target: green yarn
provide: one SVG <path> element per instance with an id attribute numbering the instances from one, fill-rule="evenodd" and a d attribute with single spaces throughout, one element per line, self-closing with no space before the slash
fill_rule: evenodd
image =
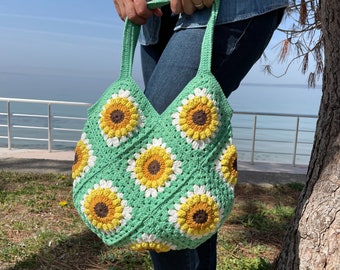
<path id="1" fill-rule="evenodd" d="M 174 249 L 195 248 L 213 235 L 223 223 L 231 211 L 234 197 L 233 187 L 237 182 L 236 159 L 236 150 L 231 141 L 232 134 L 231 123 L 232 110 L 227 101 L 220 86 L 210 71 L 213 26 L 217 15 L 218 1 L 215 2 L 202 46 L 201 64 L 197 74 L 162 114 L 158 114 L 144 95 L 131 76 L 133 56 L 140 27 L 127 20 L 125 27 L 122 58 L 121 76 L 105 91 L 101 97 L 88 111 L 88 118 L 77 146 L 72 173 L 74 179 L 73 198 L 75 206 L 85 224 L 108 245 L 119 246 L 128 246 L 136 250 L 146 250 L 151 249 L 162 252 Z M 157 6 L 169 1 L 152 1 L 150 5 Z"/>

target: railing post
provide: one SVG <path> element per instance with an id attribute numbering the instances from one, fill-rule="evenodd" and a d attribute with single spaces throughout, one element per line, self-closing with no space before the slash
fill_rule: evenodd
<path id="1" fill-rule="evenodd" d="M 257 115 L 254 115 L 254 123 L 253 128 L 252 139 L 252 143 L 251 158 L 251 164 L 254 164 L 255 147 L 256 133 L 257 119 Z"/>
<path id="2" fill-rule="evenodd" d="M 297 119 L 295 133 L 294 147 L 293 156 L 293 162 L 292 164 L 295 168 L 296 163 L 296 159 L 297 147 L 298 142 L 299 126 L 299 122 L 300 118 L 298 115 Z"/>
<path id="3" fill-rule="evenodd" d="M 51 105 L 52 104 L 48 103 L 48 151 L 51 152 L 52 146 L 52 142 L 51 127 Z"/>
<path id="4" fill-rule="evenodd" d="M 8 144 L 8 148 L 10 151 L 12 147 L 11 146 L 11 116 L 10 101 L 7 101 L 7 136 Z"/>

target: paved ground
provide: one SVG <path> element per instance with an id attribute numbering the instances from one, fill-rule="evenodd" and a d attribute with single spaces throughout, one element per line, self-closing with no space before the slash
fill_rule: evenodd
<path id="1" fill-rule="evenodd" d="M 50 172 L 67 174 L 71 172 L 74 154 L 72 151 L 55 151 L 49 152 L 46 150 L 37 150 L 19 149 L 9 150 L 5 148 L 0 148 L 0 170 L 7 170 L 23 172 L 29 171 L 34 172 Z M 266 185 L 271 185 L 281 183 L 288 183 L 292 182 L 305 183 L 306 178 L 305 177 L 307 170 L 307 166 L 293 166 L 288 164 L 266 163 L 258 163 L 252 164 L 245 162 L 238 162 L 239 178 L 239 183 L 246 183 Z"/>

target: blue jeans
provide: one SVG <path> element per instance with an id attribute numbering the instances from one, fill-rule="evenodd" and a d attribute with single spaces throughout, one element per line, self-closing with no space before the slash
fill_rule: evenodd
<path id="1" fill-rule="evenodd" d="M 199 28 L 181 30 L 173 33 L 172 30 L 176 22 L 176 17 L 170 16 L 169 9 L 164 9 L 162 20 L 159 41 L 157 45 L 141 46 L 142 67 L 145 86 L 145 94 L 158 113 L 162 113 L 196 74 L 199 66 L 201 46 L 205 29 Z M 227 98 L 238 87 L 241 81 L 261 55 L 268 44 L 283 15 L 283 10 L 279 9 L 253 18 L 228 24 L 215 26 L 212 59 L 212 72 L 220 84 Z M 216 270 L 216 234 L 207 241 L 197 248 L 174 251 L 163 253 L 150 252 L 151 259 L 155 270 Z"/>

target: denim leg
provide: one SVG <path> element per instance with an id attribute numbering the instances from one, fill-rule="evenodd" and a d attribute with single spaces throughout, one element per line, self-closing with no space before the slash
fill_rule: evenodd
<path id="1" fill-rule="evenodd" d="M 175 32 L 166 46 L 151 75 L 145 86 L 145 94 L 157 112 L 162 113 L 172 101 L 181 91 L 192 78 L 196 75 L 200 57 L 200 45 L 202 41 L 205 29 L 190 29 L 183 31 Z M 142 63 L 144 60 L 142 57 Z"/>
<path id="2" fill-rule="evenodd" d="M 197 270 L 214 270 L 216 269 L 217 261 L 216 247 L 217 243 L 217 233 L 216 233 L 209 239 L 198 247 L 196 249 L 199 260 L 199 264 Z"/>
<path id="3" fill-rule="evenodd" d="M 173 33 L 173 30 L 176 24 L 179 15 L 171 15 L 171 10 L 169 5 L 165 5 L 167 6 L 162 7 L 163 16 L 161 18 L 160 22 L 161 22 L 158 40 L 157 44 L 146 46 L 141 46 L 141 59 L 142 69 L 144 84 L 146 85 L 150 78 L 167 44 Z"/>
<path id="4" fill-rule="evenodd" d="M 228 97 L 233 91 L 237 89 L 240 83 L 255 63 L 261 56 L 268 44 L 275 30 L 281 21 L 283 15 L 284 9 L 279 9 L 250 19 L 229 24 L 221 25 L 215 27 L 213 48 L 212 67 L 212 72 L 222 88 L 226 97 Z"/>
<path id="5" fill-rule="evenodd" d="M 182 250 L 174 251 L 174 250 L 164 253 L 157 253 L 153 251 L 150 251 L 150 256 L 153 264 L 154 270 L 198 270 L 199 259 L 196 250 L 192 249 L 186 249 Z"/>
<path id="6" fill-rule="evenodd" d="M 212 62 L 212 72 L 220 84 L 227 98 L 238 87 L 241 81 L 261 55 L 268 44 L 273 33 L 281 19 L 282 15 L 282 10 L 277 10 L 250 19 L 228 24 L 215 26 Z M 192 78 L 196 75 L 199 64 L 201 46 L 205 30 L 202 28 L 192 28 L 178 31 L 173 34 L 166 46 L 159 59 L 155 60 L 152 73 L 145 76 L 145 94 L 158 113 L 162 113 L 177 96 Z M 151 54 L 149 46 L 141 46 L 142 54 L 142 63 L 148 63 L 147 59 Z"/>
<path id="7" fill-rule="evenodd" d="M 282 10 L 278 10 L 243 21 L 223 25 L 215 26 L 212 62 L 212 72 L 221 85 L 226 97 L 239 86 L 240 82 L 259 58 L 263 52 L 282 17 Z M 171 38 L 165 47 L 163 53 L 155 52 L 151 46 L 141 46 L 143 70 L 145 66 L 145 94 L 158 113 L 162 113 L 196 74 L 199 64 L 201 45 L 205 30 L 201 28 L 181 30 L 172 34 Z M 171 269 L 182 270 L 216 270 L 216 234 L 213 237 L 194 250 L 182 250 L 163 253 L 149 251 L 155 270 L 166 270 Z"/>
<path id="8" fill-rule="evenodd" d="M 214 234 L 212 237 L 195 249 L 187 249 L 175 251 L 171 251 L 164 253 L 157 253 L 153 251 L 150 251 L 150 256 L 153 264 L 154 270 L 174 270 L 172 269 L 181 270 L 216 270 L 216 250 L 217 234 Z"/>

